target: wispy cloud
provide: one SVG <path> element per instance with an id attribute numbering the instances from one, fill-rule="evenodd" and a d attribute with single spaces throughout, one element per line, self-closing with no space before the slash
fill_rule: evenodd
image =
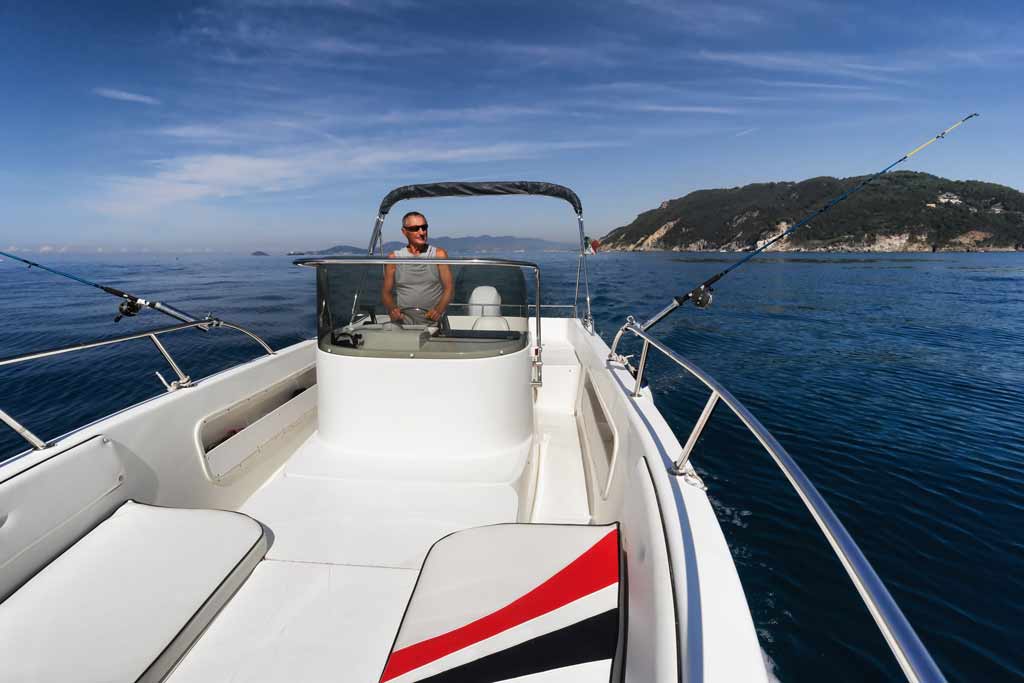
<path id="1" fill-rule="evenodd" d="M 604 42 L 600 44 L 578 46 L 498 42 L 485 46 L 488 50 L 501 56 L 523 60 L 531 60 L 527 63 L 520 63 L 520 66 L 542 66 L 585 67 L 610 66 L 620 63 L 621 58 L 615 54 L 622 52 L 622 46 L 614 43 Z"/>
<path id="2" fill-rule="evenodd" d="M 618 105 L 619 108 L 628 110 L 641 112 L 664 113 L 712 114 L 730 115 L 739 113 L 739 110 L 730 107 L 699 105 L 680 105 L 649 103 L 625 103 Z"/>
<path id="3" fill-rule="evenodd" d="M 212 144 L 222 144 L 251 138 L 250 134 L 241 133 L 237 128 L 210 124 L 186 124 L 161 128 L 157 132 L 161 135 L 184 140 Z"/>
<path id="4" fill-rule="evenodd" d="M 160 105 L 161 101 L 159 99 L 149 96 L 117 89 L 107 88 L 95 88 L 92 92 L 98 96 L 114 100 L 152 105 Z"/>
<path id="5" fill-rule="evenodd" d="M 380 68 L 371 61 L 441 54 L 443 50 L 437 40 L 425 45 L 414 41 L 396 41 L 394 35 L 387 39 L 376 33 L 359 32 L 355 27 L 344 30 L 332 29 L 331 25 L 307 20 L 281 22 L 274 14 L 231 11 L 207 11 L 196 13 L 196 22 L 181 35 L 181 40 L 206 58 L 220 63 L 237 65 L 274 64 L 305 67 Z M 339 3 L 331 6 L 361 7 L 368 3 L 354 2 L 349 4 Z M 270 2 L 258 6 L 286 7 L 286 3 Z M 308 3 L 306 7 L 325 7 L 328 3 Z"/>
<path id="6" fill-rule="evenodd" d="M 337 103 L 328 103 L 326 108 L 338 111 L 318 114 L 314 104 L 306 103 L 305 111 L 292 114 L 270 114 L 223 120 L 191 122 L 160 128 L 154 132 L 158 135 L 199 145 L 243 144 L 265 146 L 271 144 L 291 144 L 320 139 L 338 143 L 344 142 L 341 131 L 368 130 L 384 126 L 393 134 L 399 125 L 406 134 L 411 130 L 443 124 L 462 124 L 487 127 L 492 125 L 570 113 L 556 107 L 505 105 L 488 105 L 446 108 L 390 109 L 379 111 L 356 111 Z"/>
<path id="7" fill-rule="evenodd" d="M 875 64 L 866 60 L 861 56 L 854 56 L 824 53 L 750 52 L 732 52 L 709 50 L 701 50 L 695 55 L 698 60 L 762 70 L 777 71 L 788 71 L 829 75 L 835 77 L 850 78 L 862 81 L 884 83 L 902 83 L 897 79 L 892 77 L 896 74 L 906 74 L 924 68 L 925 63 L 919 60 L 891 60 L 885 64 Z"/>
<path id="8" fill-rule="evenodd" d="M 756 132 L 759 128 L 753 127 L 755 128 L 750 128 L 742 130 L 736 133 L 735 133 L 734 137 L 742 137 L 750 134 Z"/>
<path id="9" fill-rule="evenodd" d="M 292 10 L 305 9 L 331 9 L 346 10 L 369 13 L 378 13 L 385 9 L 396 8 L 410 8 L 420 4 L 412 0 L 234 0 L 232 4 L 243 6 L 258 8 Z"/>
<path id="10" fill-rule="evenodd" d="M 690 33 L 705 34 L 734 34 L 739 31 L 761 26 L 770 22 L 770 16 L 764 9 L 740 4 L 699 0 L 695 2 L 678 2 L 671 0 L 628 0 L 628 4 L 641 8 L 674 21 L 677 27 Z"/>
<path id="11" fill-rule="evenodd" d="M 368 142 L 354 142 L 327 147 L 297 146 L 260 154 L 196 154 L 158 160 L 151 163 L 152 171 L 149 175 L 111 177 L 106 179 L 104 192 L 90 204 L 101 213 L 117 216 L 137 215 L 168 205 L 298 190 L 309 188 L 343 177 L 364 177 L 368 174 L 408 166 L 421 168 L 425 165 L 504 161 L 548 156 L 564 152 L 613 146 L 617 143 L 581 140 L 552 142 L 544 141 L 511 142 L 443 146 L 427 141 L 411 142 L 400 146 Z"/>
<path id="12" fill-rule="evenodd" d="M 832 83 L 801 81 L 783 80 L 752 79 L 750 81 L 763 85 L 784 88 L 810 89 L 831 90 L 841 90 L 862 91 L 871 89 L 872 86 L 843 83 Z"/>
<path id="13" fill-rule="evenodd" d="M 957 50 L 948 50 L 945 55 L 961 63 L 980 66 L 1012 66 L 1019 65 L 1024 59 L 1024 47 L 1016 46 L 1006 46 L 1002 47 L 987 47 Z"/>
<path id="14" fill-rule="evenodd" d="M 556 112 L 550 107 L 493 105 L 483 105 L 485 106 L 439 109 L 401 110 L 368 116 L 369 121 L 382 124 L 448 122 L 487 123 L 519 118 L 550 115 Z"/>

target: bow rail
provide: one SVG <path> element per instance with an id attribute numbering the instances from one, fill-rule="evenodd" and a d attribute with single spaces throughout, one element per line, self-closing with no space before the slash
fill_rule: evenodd
<path id="1" fill-rule="evenodd" d="M 616 354 L 618 344 L 625 333 L 629 332 L 644 342 L 635 375 L 634 397 L 640 396 L 649 350 L 655 348 L 710 389 L 710 396 L 686 441 L 679 456 L 669 470 L 671 475 L 684 476 L 693 449 L 718 403 L 724 403 L 741 421 L 769 454 L 802 500 L 839 559 L 898 662 L 907 680 L 912 683 L 945 683 L 946 679 L 876 572 L 839 519 L 810 480 L 785 449 L 748 409 L 717 381 L 691 361 L 681 356 L 650 335 L 631 316 L 616 333 L 608 360 L 621 363 L 632 371 L 627 358 Z"/>
<path id="2" fill-rule="evenodd" d="M 193 381 L 185 374 L 158 337 L 165 334 L 195 327 L 206 329 L 215 328 L 226 328 L 235 330 L 244 334 L 259 344 L 268 355 L 274 355 L 274 350 L 260 337 L 246 328 L 216 318 L 208 317 L 203 319 L 145 331 L 113 338 L 73 344 L 48 350 L 27 353 L 0 359 L 0 367 L 68 353 L 117 344 L 138 339 L 149 338 L 177 376 L 175 380 L 167 382 L 158 370 L 156 374 L 168 392 L 191 386 Z M 3 410 L 0 410 L 0 420 L 17 433 L 37 451 L 47 447 L 47 443 Z"/>

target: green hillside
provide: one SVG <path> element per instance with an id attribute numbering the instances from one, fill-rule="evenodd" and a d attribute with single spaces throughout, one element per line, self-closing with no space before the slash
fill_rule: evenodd
<path id="1" fill-rule="evenodd" d="M 895 172 L 878 178 L 871 185 L 773 247 L 785 250 L 859 250 L 882 251 L 979 250 L 1024 250 L 1024 193 L 1005 186 L 977 181 L 956 181 L 916 172 Z M 641 213 L 631 224 L 615 229 L 602 239 L 603 248 L 631 250 L 750 250 L 862 181 L 863 177 L 844 178 L 820 177 L 797 182 L 758 183 L 731 189 L 700 190 L 662 204 L 659 208 Z"/>

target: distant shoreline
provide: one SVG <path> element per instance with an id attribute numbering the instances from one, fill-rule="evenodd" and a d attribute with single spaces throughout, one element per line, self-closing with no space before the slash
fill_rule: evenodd
<path id="1" fill-rule="evenodd" d="M 966 248 L 956 249 L 947 248 L 929 249 L 883 249 L 840 247 L 823 248 L 770 249 L 762 253 L 769 254 L 786 254 L 805 253 L 816 254 L 839 253 L 862 254 L 921 254 L 944 253 L 1024 253 L 1024 249 L 1009 247 Z M 628 248 L 602 247 L 600 252 L 632 253 L 672 253 L 713 254 L 718 253 L 739 254 L 750 253 L 753 249 L 730 250 L 726 249 L 653 248 Z"/>

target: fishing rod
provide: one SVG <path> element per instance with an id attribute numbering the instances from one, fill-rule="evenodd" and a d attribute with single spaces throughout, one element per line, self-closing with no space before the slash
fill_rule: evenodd
<path id="1" fill-rule="evenodd" d="M 825 213 L 854 194 L 860 191 L 873 181 L 935 142 L 942 139 L 948 134 L 971 119 L 977 117 L 979 113 L 972 113 L 904 155 L 888 166 L 867 178 L 850 190 L 844 192 L 761 246 L 684 294 L 674 298 L 673 302 L 641 325 L 640 329 L 645 331 L 662 320 L 673 311 L 689 301 L 693 301 L 694 305 L 702 309 L 708 307 L 712 300 L 712 286 L 728 274 L 767 249 L 772 245 L 809 223 L 818 216 Z"/>
<path id="2" fill-rule="evenodd" d="M 65 272 L 0 250 L 1 256 L 27 264 L 29 268 L 35 267 L 101 290 L 122 300 L 118 307 L 118 313 L 113 321 L 117 322 L 123 317 L 134 317 L 145 307 L 151 308 L 185 323 L 193 323 L 202 320 L 170 305 L 157 301 L 150 301 L 110 286 L 94 282 L 70 273 Z M 202 319 L 212 319 L 209 315 Z"/>

